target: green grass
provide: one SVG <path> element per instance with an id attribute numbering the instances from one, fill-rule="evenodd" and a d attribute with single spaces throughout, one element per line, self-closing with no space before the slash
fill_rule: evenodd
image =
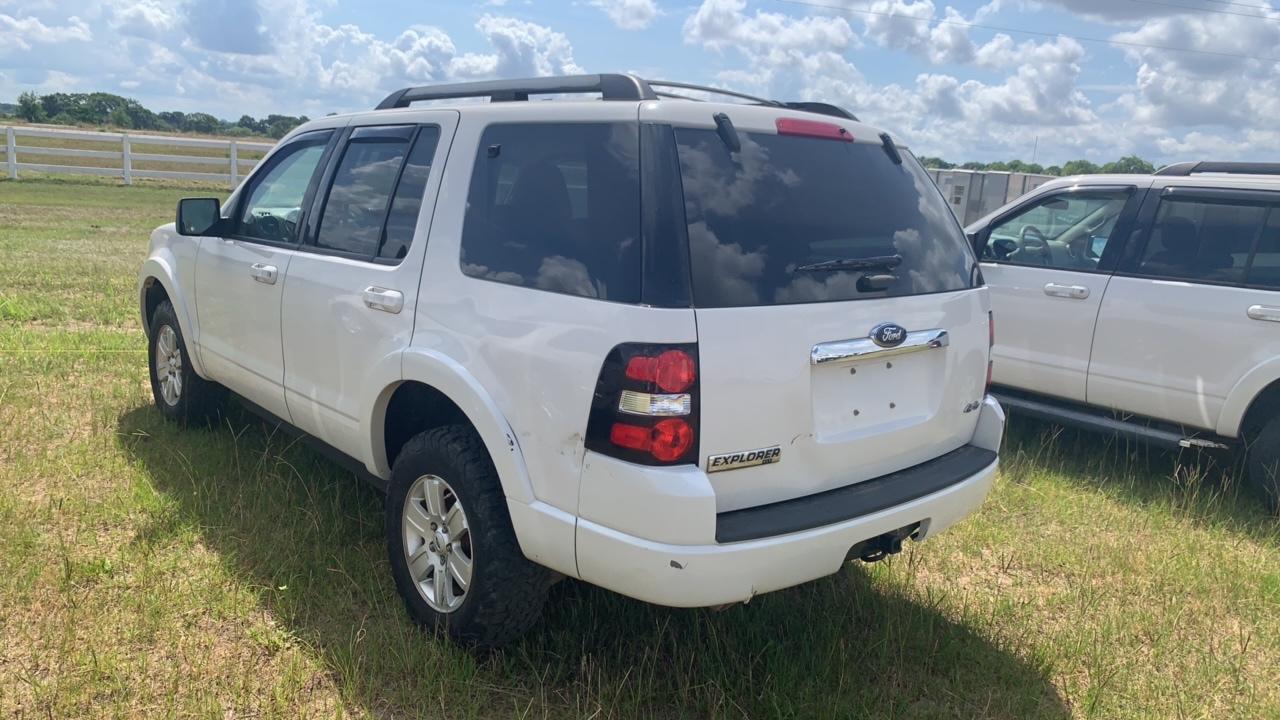
<path id="1" fill-rule="evenodd" d="M 1167 455 L 1025 421 L 1011 423 L 1001 476 L 984 509 L 952 530 L 875 566 L 851 565 L 834 577 L 722 611 L 658 609 L 568 580 L 555 587 L 544 622 L 526 639 L 501 653 L 473 656 L 411 626 L 394 592 L 384 555 L 379 495 L 305 448 L 238 412 L 215 431 L 182 431 L 162 421 L 151 405 L 136 311 L 135 276 L 152 227 L 171 218 L 175 200 L 191 190 L 82 181 L 0 181 L 0 716 L 25 718 L 124 717 L 711 717 L 1280 718 L 1280 524 L 1237 490 L 1230 458 Z"/>

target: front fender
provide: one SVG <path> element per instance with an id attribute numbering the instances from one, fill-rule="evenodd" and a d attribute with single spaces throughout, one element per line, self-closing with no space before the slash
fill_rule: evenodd
<path id="1" fill-rule="evenodd" d="M 1254 399 L 1268 386 L 1280 378 L 1280 356 L 1266 361 L 1256 366 L 1248 372 L 1233 386 L 1224 403 L 1215 429 L 1218 434 L 1227 437 L 1238 437 L 1245 415 Z"/>
<path id="2" fill-rule="evenodd" d="M 495 402 L 465 367 L 446 355 L 422 348 L 409 348 L 401 353 L 385 358 L 372 368 L 367 381 L 373 386 L 365 396 L 372 399 L 362 417 L 368 418 L 366 458 L 372 459 L 366 468 L 379 477 L 390 478 L 390 467 L 385 453 L 384 418 L 390 399 L 401 382 L 408 381 L 420 382 L 435 388 L 453 401 L 469 419 L 482 439 L 499 475 L 505 494 L 510 500 L 525 504 L 533 503 L 535 499 L 523 456 L 514 432 Z"/>
<path id="3" fill-rule="evenodd" d="M 199 348 L 199 327 L 195 320 L 194 309 L 187 299 L 194 287 L 187 288 L 179 281 L 178 263 L 169 247 L 162 245 L 158 248 L 153 236 L 152 251 L 143 263 L 139 275 L 137 294 L 139 313 L 144 331 L 150 337 L 149 319 L 146 315 L 146 293 L 150 282 L 160 283 L 174 308 L 182 335 L 188 346 L 188 355 L 196 373 L 202 377 L 207 377 L 201 362 Z M 161 233 L 165 228 L 159 228 L 156 232 Z"/>

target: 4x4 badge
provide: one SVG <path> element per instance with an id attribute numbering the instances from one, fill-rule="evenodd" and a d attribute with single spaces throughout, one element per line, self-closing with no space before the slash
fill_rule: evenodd
<path id="1" fill-rule="evenodd" d="M 774 463 L 780 460 L 781 451 L 779 446 L 715 455 L 708 457 L 707 472 L 717 472 Z"/>
<path id="2" fill-rule="evenodd" d="M 907 332 L 905 328 L 893 322 L 885 322 L 879 324 L 872 328 L 869 336 L 874 343 L 879 346 L 889 348 L 898 346 L 905 340 Z"/>

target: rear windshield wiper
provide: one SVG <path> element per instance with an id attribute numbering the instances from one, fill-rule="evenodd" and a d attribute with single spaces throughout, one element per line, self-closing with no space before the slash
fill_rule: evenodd
<path id="1" fill-rule="evenodd" d="M 862 258 L 836 259 L 797 266 L 793 272 L 833 271 L 844 270 L 887 269 L 895 268 L 903 262 L 902 255 L 887 255 Z"/>

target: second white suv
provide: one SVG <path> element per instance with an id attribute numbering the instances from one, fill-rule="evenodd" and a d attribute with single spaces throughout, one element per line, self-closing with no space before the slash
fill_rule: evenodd
<path id="1" fill-rule="evenodd" d="M 155 403 L 174 420 L 201 423 L 216 413 L 224 387 L 273 420 L 294 428 L 388 492 L 386 528 L 391 569 L 411 616 L 469 644 L 494 645 L 510 640 L 535 620 L 552 580 L 568 575 L 647 601 L 679 607 L 733 603 L 836 572 L 849 557 L 873 560 L 935 534 L 978 508 L 993 483 L 1004 417 L 985 392 L 990 340 L 988 296 L 962 232 L 929 177 L 905 148 L 836 107 L 745 98 L 746 104 L 659 98 L 653 83 L 620 74 L 411 88 L 392 94 L 377 111 L 316 119 L 287 136 L 228 199 L 183 199 L 175 224 L 156 229 L 140 278 L 140 308 L 148 336 Z M 527 102 L 530 95 L 593 93 L 598 99 Z M 417 101 L 488 97 L 490 102 L 412 107 Z"/>
<path id="2" fill-rule="evenodd" d="M 1280 304 L 1280 164 L 1203 162 L 1172 165 L 1152 175 L 1097 175 L 1057 179 L 971 225 L 967 230 L 979 253 L 1000 332 L 994 353 L 993 381 L 1002 403 L 1024 413 L 1176 447 L 1245 447 L 1249 480 L 1276 508 L 1280 498 Z"/>

